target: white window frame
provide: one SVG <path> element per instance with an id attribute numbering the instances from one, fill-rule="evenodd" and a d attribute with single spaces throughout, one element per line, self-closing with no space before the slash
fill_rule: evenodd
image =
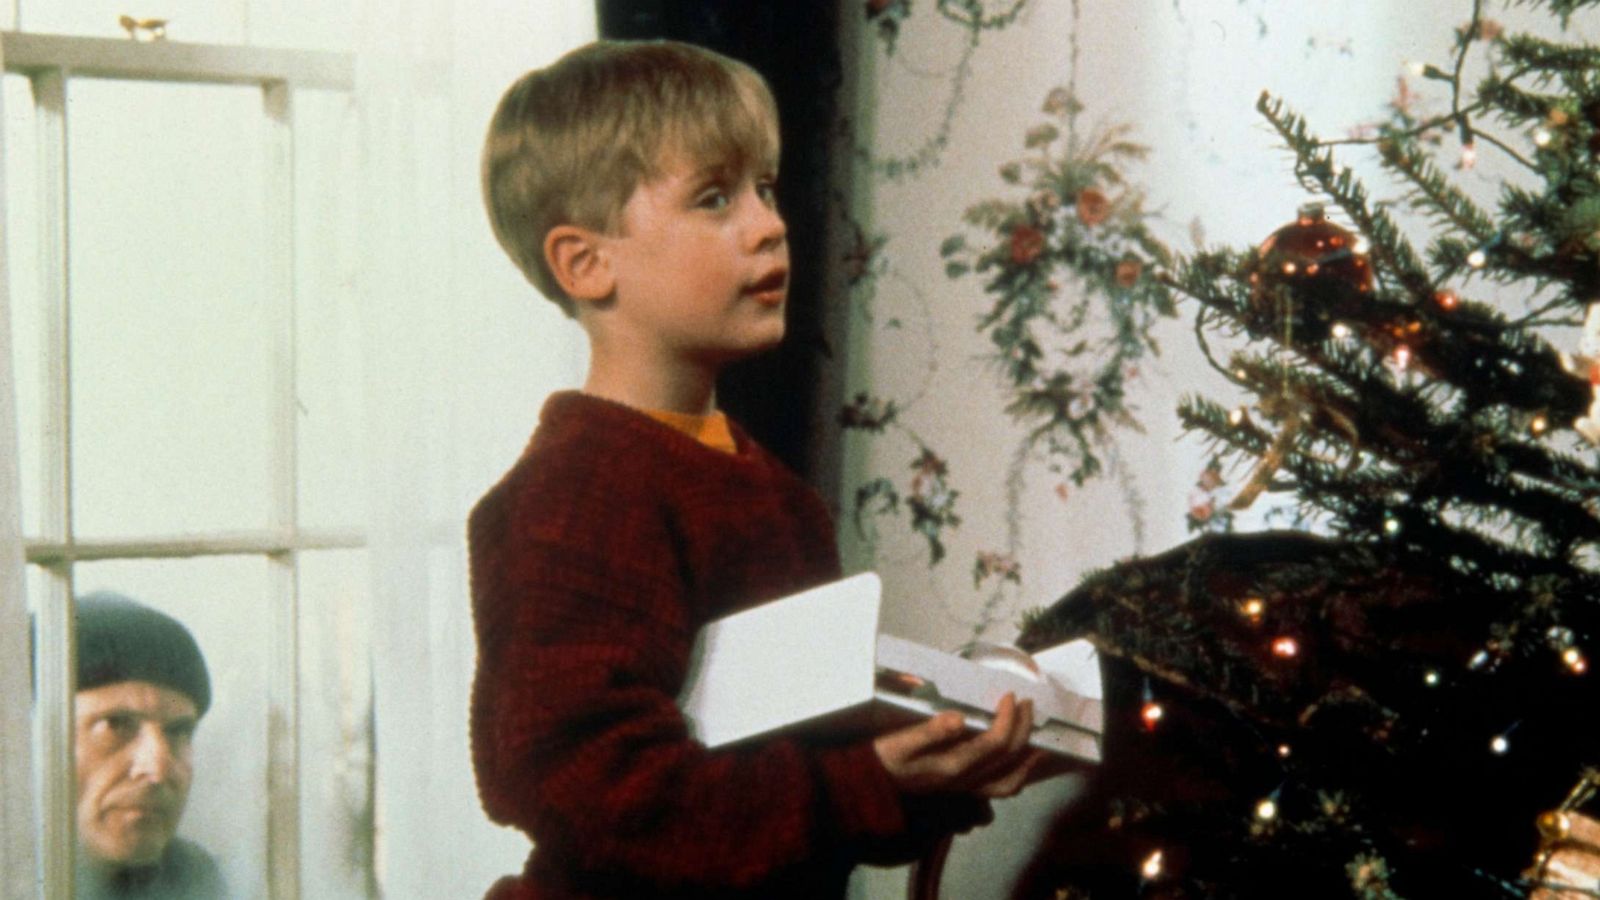
<path id="1" fill-rule="evenodd" d="M 351 92 L 355 80 L 352 55 L 317 51 L 0 32 L 6 71 L 29 77 L 37 113 L 40 270 L 38 296 L 45 325 L 41 533 L 25 540 L 26 561 L 48 572 L 45 596 L 35 598 L 37 710 L 34 745 L 42 820 L 37 857 L 44 898 L 71 898 L 73 891 L 74 816 L 73 699 L 75 691 L 73 566 L 86 561 L 238 555 L 264 556 L 271 570 L 269 629 L 267 782 L 268 814 L 267 878 L 271 900 L 297 900 L 300 896 L 300 774 L 298 754 L 298 556 L 303 552 L 366 547 L 361 530 L 305 530 L 298 528 L 295 363 L 294 89 L 309 88 Z M 272 514 L 269 527 L 260 531 L 137 537 L 126 540 L 79 541 L 72 530 L 70 248 L 68 241 L 68 95 L 74 80 L 85 78 L 258 86 L 261 92 L 267 165 L 265 202 L 273 380 Z"/>

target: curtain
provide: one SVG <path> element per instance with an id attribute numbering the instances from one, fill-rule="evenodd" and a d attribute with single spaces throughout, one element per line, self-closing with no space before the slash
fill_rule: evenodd
<path id="1" fill-rule="evenodd" d="M 478 804 L 467 750 L 467 709 L 474 661 L 463 527 L 472 503 L 517 459 L 548 392 L 579 383 L 586 347 L 577 328 L 531 288 L 496 246 L 481 207 L 477 157 L 493 106 L 514 77 L 595 36 L 594 11 L 588 0 L 454 2 L 450 0 L 385 0 L 362 4 L 358 30 L 356 100 L 360 133 L 355 195 L 362 246 L 358 282 L 364 329 L 371 564 L 374 610 L 373 654 L 377 880 L 388 897 L 479 897 L 495 877 L 520 870 L 530 846 L 523 834 L 490 825 Z"/>

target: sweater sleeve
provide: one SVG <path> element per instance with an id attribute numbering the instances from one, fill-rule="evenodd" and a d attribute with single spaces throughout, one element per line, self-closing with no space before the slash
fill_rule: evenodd
<path id="1" fill-rule="evenodd" d="M 756 884 L 784 869 L 826 856 L 878 861 L 911 859 L 939 836 L 908 827 L 907 809 L 868 741 L 833 747 L 810 746 L 789 738 L 711 752 L 690 738 L 675 698 L 693 635 L 670 588 L 662 584 L 660 562 L 610 558 L 574 547 L 523 542 L 510 562 L 480 535 L 474 537 L 475 615 L 481 649 L 472 710 L 474 760 L 482 801 L 491 819 L 526 830 L 540 848 L 576 871 L 645 879 L 666 888 L 737 888 Z M 970 827 L 981 814 L 963 805 L 944 830 Z"/>

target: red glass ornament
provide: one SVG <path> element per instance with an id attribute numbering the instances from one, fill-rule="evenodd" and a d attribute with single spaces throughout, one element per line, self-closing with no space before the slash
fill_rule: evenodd
<path id="1" fill-rule="evenodd" d="M 1268 328 L 1288 317 L 1297 330 L 1297 337 L 1321 340 L 1328 335 L 1332 324 L 1373 289 L 1373 271 L 1356 235 L 1327 220 L 1321 203 L 1302 206 L 1296 220 L 1278 229 L 1259 246 L 1249 277 L 1252 288 L 1252 305 L 1256 314 L 1269 320 L 1257 323 Z"/>

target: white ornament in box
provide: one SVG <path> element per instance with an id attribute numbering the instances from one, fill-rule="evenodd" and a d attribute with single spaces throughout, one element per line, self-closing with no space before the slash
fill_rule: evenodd
<path id="1" fill-rule="evenodd" d="M 1030 743 L 1067 761 L 1099 762 L 1102 716 L 1097 670 L 1084 664 L 1084 649 L 1078 641 L 1031 657 L 1016 648 L 983 647 L 977 655 L 988 662 L 964 658 L 878 631 L 882 584 L 874 573 L 864 573 L 758 606 L 709 623 L 698 636 L 690 673 L 679 701 L 693 737 L 712 749 L 763 735 L 794 731 L 843 738 L 881 733 L 919 721 L 949 708 L 961 712 L 971 730 L 986 729 L 1003 694 L 1033 701 L 1035 725 Z"/>

